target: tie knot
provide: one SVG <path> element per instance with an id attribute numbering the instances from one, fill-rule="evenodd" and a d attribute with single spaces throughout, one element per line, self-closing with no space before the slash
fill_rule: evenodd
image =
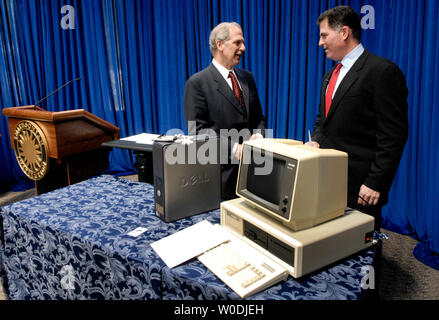
<path id="1" fill-rule="evenodd" d="M 339 62 L 336 66 L 335 70 L 333 71 L 335 72 L 339 72 L 341 68 L 343 65 L 340 63 Z"/>

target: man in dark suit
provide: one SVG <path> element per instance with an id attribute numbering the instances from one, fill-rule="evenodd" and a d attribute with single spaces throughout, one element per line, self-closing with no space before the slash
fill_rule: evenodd
<path id="1" fill-rule="evenodd" d="M 207 129 L 212 130 L 221 137 L 222 145 L 227 147 L 220 149 L 222 153 L 226 152 L 231 155 L 226 157 L 227 163 L 221 163 L 222 179 L 222 201 L 236 197 L 236 182 L 243 141 L 263 137 L 266 126 L 266 121 L 263 114 L 253 75 L 248 71 L 236 68 L 245 50 L 244 39 L 241 27 L 236 23 L 225 23 L 218 24 L 211 32 L 209 40 L 210 49 L 213 56 L 212 63 L 205 69 L 195 74 L 186 82 L 184 97 L 184 111 L 190 134 L 195 129 L 197 133 Z"/>
<path id="2" fill-rule="evenodd" d="M 361 24 L 359 15 L 350 7 L 340 6 L 329 10 L 321 14 L 317 22 L 320 29 L 320 37 L 319 46 L 323 47 L 328 58 L 340 63 L 324 75 L 319 110 L 312 138 L 314 146 L 324 148 L 332 148 L 348 153 L 348 206 L 375 216 L 375 229 L 379 230 L 381 223 L 381 209 L 388 199 L 388 193 L 398 166 L 408 135 L 407 98 L 408 92 L 403 74 L 396 64 L 386 59 L 377 56 L 365 50 L 361 44 Z"/>

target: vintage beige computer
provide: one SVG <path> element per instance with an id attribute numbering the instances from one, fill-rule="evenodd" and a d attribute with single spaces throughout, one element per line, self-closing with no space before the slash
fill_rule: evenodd
<path id="1" fill-rule="evenodd" d="M 251 284 L 251 291 L 240 288 L 242 297 L 257 292 L 268 285 L 281 280 L 283 275 L 279 268 L 286 270 L 286 273 L 296 278 L 303 276 L 371 246 L 375 218 L 346 207 L 347 199 L 347 154 L 336 150 L 315 148 L 292 141 L 273 139 L 259 139 L 245 142 L 241 159 L 236 192 L 239 198 L 227 201 L 221 203 L 221 226 L 231 234 L 231 243 L 234 238 L 239 239 L 240 247 L 245 246 L 255 249 L 258 253 L 252 254 L 251 260 L 257 255 L 255 271 L 250 272 L 249 263 L 227 264 L 226 269 L 213 261 L 220 261 L 202 255 L 198 258 L 232 288 L 238 288 L 241 281 L 242 286 Z M 245 282 L 233 278 L 238 273 L 247 274 Z M 227 261 L 228 254 L 224 249 L 220 258 Z M 244 255 L 250 256 L 241 248 Z M 221 270 L 228 270 L 225 275 Z M 214 248 L 212 252 L 221 251 Z"/>

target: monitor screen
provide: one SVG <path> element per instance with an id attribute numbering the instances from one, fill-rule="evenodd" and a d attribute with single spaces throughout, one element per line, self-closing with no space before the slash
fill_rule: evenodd
<path id="1" fill-rule="evenodd" d="M 277 206 L 280 200 L 282 188 L 282 181 L 284 173 L 285 164 L 286 164 L 285 160 L 277 158 L 273 158 L 273 163 L 272 168 L 270 172 L 266 174 L 258 174 L 256 169 L 262 169 L 266 165 L 262 163 L 258 164 L 254 161 L 255 159 L 254 153 L 256 149 L 252 148 L 250 161 L 248 169 L 247 178 L 247 190 L 256 196 Z"/>

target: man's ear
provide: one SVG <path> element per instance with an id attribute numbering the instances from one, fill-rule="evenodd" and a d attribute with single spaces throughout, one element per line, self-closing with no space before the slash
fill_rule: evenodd
<path id="1" fill-rule="evenodd" d="M 350 36 L 351 32 L 350 28 L 346 26 L 344 26 L 340 29 L 340 33 L 343 39 L 344 40 L 345 40 Z"/>
<path id="2" fill-rule="evenodd" d="M 216 47 L 218 51 L 222 51 L 224 46 L 223 43 L 223 41 L 219 40 L 217 40 L 216 43 Z"/>

